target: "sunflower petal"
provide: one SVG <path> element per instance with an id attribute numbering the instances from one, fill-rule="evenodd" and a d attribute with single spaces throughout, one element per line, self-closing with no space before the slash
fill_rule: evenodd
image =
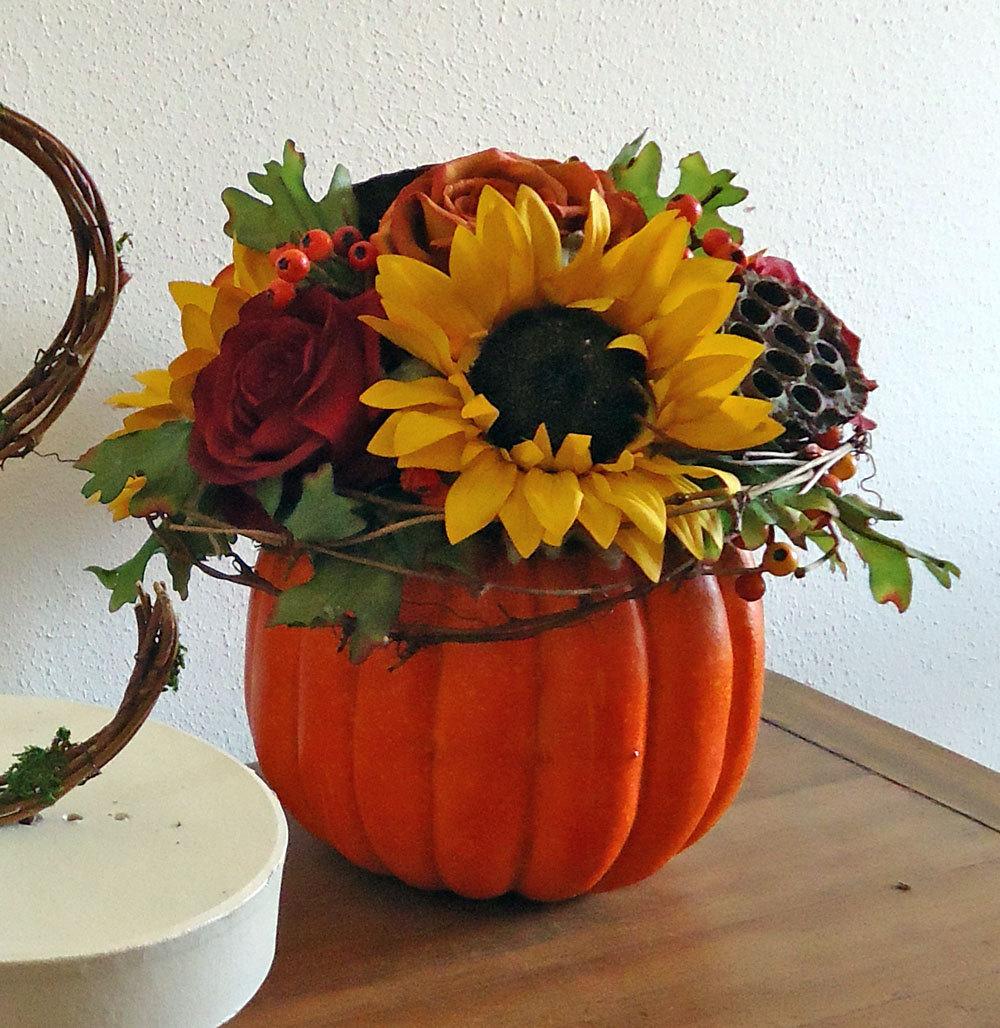
<path id="1" fill-rule="evenodd" d="M 535 278 L 539 284 L 555 276 L 561 269 L 562 244 L 559 229 L 549 209 L 534 190 L 522 185 L 517 192 L 515 208 L 525 227 L 533 253 Z"/>
<path id="2" fill-rule="evenodd" d="M 625 349 L 630 350 L 639 354 L 644 358 L 648 357 L 648 351 L 645 341 L 642 336 L 634 333 L 618 336 L 605 347 L 609 350 L 614 349 Z"/>
<path id="3" fill-rule="evenodd" d="M 181 311 L 188 306 L 194 306 L 202 310 L 206 314 L 210 314 L 218 291 L 216 287 L 196 282 L 180 281 L 168 282 L 169 291 L 176 305 Z"/>
<path id="4" fill-rule="evenodd" d="M 461 412 L 462 417 L 475 423 L 479 428 L 485 432 L 493 425 L 499 415 L 497 408 L 482 394 L 478 394 L 464 405 Z"/>
<path id="5" fill-rule="evenodd" d="M 542 541 L 544 531 L 541 523 L 536 516 L 526 498 L 524 487 L 524 475 L 518 475 L 515 485 L 499 513 L 500 519 L 516 550 L 522 558 L 528 558 L 533 554 Z"/>
<path id="6" fill-rule="evenodd" d="M 598 497 L 590 475 L 580 480 L 583 495 L 578 520 L 601 548 L 607 549 L 614 541 L 622 520 L 622 514 L 618 507 Z"/>
<path id="7" fill-rule="evenodd" d="M 466 425 L 459 419 L 413 410 L 403 411 L 397 423 L 393 440 L 393 447 L 398 455 L 408 454 L 453 435 L 465 435 Z"/>
<path id="8" fill-rule="evenodd" d="M 407 454 L 398 457 L 397 463 L 400 468 L 424 468 L 447 472 L 456 472 L 461 470 L 465 463 L 464 458 L 466 441 L 462 435 L 452 435 Z"/>
<path id="9" fill-rule="evenodd" d="M 401 305 L 390 318 L 384 319 L 368 315 L 360 315 L 358 320 L 406 351 L 440 372 L 447 377 L 455 371 L 455 363 L 447 337 L 440 328 L 424 315 L 412 308 L 406 308 Z"/>
<path id="10" fill-rule="evenodd" d="M 655 582 L 659 581 L 662 572 L 663 552 L 663 543 L 662 539 L 658 541 L 652 539 L 634 528 L 625 526 L 621 528 L 616 537 L 615 542 L 639 567 L 650 580 Z"/>
<path id="11" fill-rule="evenodd" d="M 593 436 L 575 433 L 567 433 L 554 459 L 556 468 L 562 470 L 568 470 L 580 475 L 584 474 L 590 470 L 593 465 L 590 449 Z"/>
<path id="12" fill-rule="evenodd" d="M 463 403 L 458 389 L 446 380 L 433 375 L 409 381 L 401 381 L 386 379 L 375 383 L 362 393 L 360 398 L 361 402 L 372 407 L 391 410 L 428 404 L 456 409 Z"/>
<path id="13" fill-rule="evenodd" d="M 582 493 L 576 475 L 569 471 L 550 473 L 534 467 L 524 475 L 524 491 L 527 502 L 543 527 L 545 541 L 551 545 L 560 545 L 566 533 L 576 520 L 582 501 Z"/>
<path id="14" fill-rule="evenodd" d="M 687 356 L 704 336 L 715 332 L 731 311 L 738 292 L 738 286 L 734 283 L 724 283 L 691 293 L 686 299 L 671 310 L 656 317 L 650 325 L 648 332 L 644 332 L 650 344 L 650 368 L 656 372 L 668 369 Z"/>
<path id="15" fill-rule="evenodd" d="M 692 448 L 719 451 L 746 449 L 774 439 L 783 432 L 784 428 L 770 417 L 771 405 L 768 401 L 739 397 L 728 397 L 720 403 L 713 413 L 704 412 L 694 419 L 686 421 L 679 419 L 671 422 L 666 430 L 670 437 Z M 679 413 L 683 415 L 683 407 Z"/>
<path id="16" fill-rule="evenodd" d="M 409 307 L 434 312 L 434 319 L 452 342 L 458 344 L 451 349 L 456 355 L 468 337 L 483 333 L 486 327 L 466 303 L 463 295 L 449 276 L 434 266 L 407 256 L 391 254 L 379 257 L 376 285 L 385 305 L 385 301 L 403 303 Z"/>
<path id="17" fill-rule="evenodd" d="M 627 474 L 617 474 L 595 479 L 598 497 L 618 507 L 629 521 L 651 539 L 663 541 L 666 516 L 666 507 L 663 496 L 646 474 L 639 472 Z"/>
<path id="18" fill-rule="evenodd" d="M 459 476 L 448 492 L 445 505 L 445 526 L 449 542 L 455 544 L 477 532 L 494 520 L 512 491 L 518 474 L 517 466 L 501 458 L 495 450 L 488 450 L 479 455 Z"/>

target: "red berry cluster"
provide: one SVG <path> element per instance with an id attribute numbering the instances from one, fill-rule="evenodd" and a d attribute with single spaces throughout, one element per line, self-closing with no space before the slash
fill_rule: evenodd
<path id="1" fill-rule="evenodd" d="M 700 244 L 706 255 L 733 261 L 741 268 L 745 268 L 747 263 L 745 254 L 729 233 L 721 227 L 709 229 L 699 239 L 696 234 L 693 241 Z M 675 211 L 688 222 L 693 233 L 703 213 L 703 206 L 693 194 L 683 194 L 666 203 L 666 209 Z M 683 255 L 685 259 L 693 256 L 692 248 L 686 248 Z"/>
<path id="2" fill-rule="evenodd" d="M 276 308 L 281 309 L 288 305 L 295 296 L 297 283 L 303 281 L 309 274 L 313 265 L 332 259 L 345 262 L 355 271 L 368 272 L 376 266 L 379 251 L 374 243 L 365 239 L 356 226 L 342 226 L 331 234 L 320 228 L 311 229 L 304 233 L 297 244 L 286 243 L 271 250 L 269 256 L 277 276 L 269 287 Z"/>

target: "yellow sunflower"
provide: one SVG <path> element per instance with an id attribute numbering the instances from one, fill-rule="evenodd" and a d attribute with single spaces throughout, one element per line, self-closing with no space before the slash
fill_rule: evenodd
<path id="1" fill-rule="evenodd" d="M 451 248 L 449 274 L 405 255 L 380 256 L 376 284 L 387 317 L 361 320 L 427 365 L 429 374 L 411 381 L 381 380 L 362 394 L 364 403 L 393 412 L 370 441 L 372 454 L 397 458 L 398 465 L 458 473 L 445 501 L 445 528 L 452 544 L 465 539 L 499 518 L 517 551 L 526 558 L 543 543 L 558 546 L 578 522 L 603 549 L 617 544 L 652 580 L 660 577 L 665 533 L 669 529 L 696 558 L 706 556 L 708 539 L 721 544 L 723 526 L 717 511 L 669 516 L 665 498 L 700 490 L 694 479 L 718 478 L 730 489 L 739 485 L 731 474 L 667 457 L 666 451 L 731 451 L 761 444 L 781 434 L 768 402 L 732 395 L 762 348 L 756 342 L 717 332 L 737 297 L 731 262 L 705 257 L 683 259 L 689 225 L 671 210 L 653 217 L 639 232 L 606 251 L 611 222 L 603 198 L 593 192 L 580 248 L 566 265 L 556 223 L 536 192 L 521 186 L 513 206 L 491 187 L 482 190 L 474 231 L 458 228 Z"/>
<path id="2" fill-rule="evenodd" d="M 124 419 L 124 431 L 129 432 L 157 427 L 166 422 L 194 416 L 192 392 L 197 375 L 218 354 L 222 335 L 237 322 L 239 310 L 246 301 L 266 289 L 274 279 L 274 270 L 266 254 L 252 250 L 233 241 L 233 261 L 209 285 L 193 282 L 173 282 L 169 284 L 171 295 L 181 314 L 181 328 L 186 350 L 165 369 L 145 371 L 132 376 L 143 388 L 139 391 L 118 393 L 106 401 L 114 407 L 137 409 Z"/>

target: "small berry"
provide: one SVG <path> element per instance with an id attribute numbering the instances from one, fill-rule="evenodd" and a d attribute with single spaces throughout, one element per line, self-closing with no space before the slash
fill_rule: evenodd
<path id="1" fill-rule="evenodd" d="M 414 468 L 407 468 L 402 470 L 400 478 L 400 483 L 403 489 L 418 496 L 423 504 L 443 508 L 449 487 L 438 472 L 432 469 Z"/>
<path id="2" fill-rule="evenodd" d="M 712 256 L 720 256 L 717 252 L 723 247 L 735 245 L 730 235 L 725 229 L 719 228 L 712 228 L 705 232 L 701 240 L 702 248 L 707 255 Z"/>
<path id="3" fill-rule="evenodd" d="M 293 243 L 285 243 L 271 249 L 268 254 L 270 262 L 273 266 L 275 266 L 279 258 L 286 252 L 291 249 L 296 249 Z"/>
<path id="4" fill-rule="evenodd" d="M 309 272 L 311 265 L 310 259 L 302 250 L 294 247 L 283 252 L 277 259 L 274 265 L 279 278 L 291 283 L 301 281 Z"/>
<path id="5" fill-rule="evenodd" d="M 721 246 L 711 255 L 717 258 L 732 261 L 741 268 L 746 267 L 746 254 L 735 242 L 731 241 Z"/>
<path id="6" fill-rule="evenodd" d="M 735 593 L 746 602 L 754 602 L 762 598 L 766 590 L 766 585 L 763 575 L 759 572 L 750 572 L 738 576 L 735 581 Z"/>
<path id="7" fill-rule="evenodd" d="M 669 202 L 666 206 L 666 210 L 675 210 L 679 212 L 681 216 L 687 220 L 692 227 L 696 225 L 702 214 L 702 205 L 692 194 L 684 194 Z"/>
<path id="8" fill-rule="evenodd" d="M 338 256 L 343 257 L 347 257 L 349 251 L 352 246 L 363 239 L 363 237 L 359 229 L 355 226 L 345 225 L 337 229 L 332 236 L 333 252 Z"/>
<path id="9" fill-rule="evenodd" d="M 841 481 L 846 481 L 855 476 L 857 469 L 857 465 L 854 457 L 851 453 L 847 453 L 828 470 L 830 474 Z"/>
<path id="10" fill-rule="evenodd" d="M 294 284 L 281 278 L 277 278 L 269 285 L 268 290 L 272 294 L 273 305 L 275 309 L 284 309 L 294 298 L 296 294 L 296 290 Z"/>
<path id="11" fill-rule="evenodd" d="M 378 250 L 374 243 L 362 240 L 352 244 L 347 254 L 350 267 L 358 271 L 367 271 L 375 266 L 378 256 Z"/>
<path id="12" fill-rule="evenodd" d="M 841 491 L 841 480 L 830 473 L 826 473 L 819 479 L 818 484 L 822 487 L 835 494 L 839 495 Z"/>
<path id="13" fill-rule="evenodd" d="M 333 240 L 329 233 L 321 229 L 312 229 L 304 234 L 300 242 L 300 247 L 311 261 L 322 261 L 327 259 L 333 251 L 334 247 Z"/>
<path id="14" fill-rule="evenodd" d="M 841 443 L 841 432 L 839 427 L 833 427 L 824 432 L 816 439 L 816 443 L 825 450 L 832 450 L 837 448 Z"/>
<path id="15" fill-rule="evenodd" d="M 761 564 L 761 570 L 780 577 L 790 574 L 794 571 L 798 563 L 797 558 L 790 547 L 782 543 L 772 543 L 767 546 Z"/>

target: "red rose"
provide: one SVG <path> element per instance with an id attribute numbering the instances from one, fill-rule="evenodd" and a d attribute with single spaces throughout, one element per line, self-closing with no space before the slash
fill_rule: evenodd
<path id="1" fill-rule="evenodd" d="M 374 289 L 345 302 L 318 285 L 300 294 L 283 310 L 275 310 L 270 293 L 261 293 L 242 306 L 238 322 L 222 338 L 219 355 L 200 372 L 192 394 L 195 412 L 189 455 L 192 466 L 205 481 L 222 485 L 233 485 L 281 475 L 318 455 L 338 465 L 365 451 L 371 414 L 357 399 L 363 390 L 381 377 L 378 335 L 358 321 L 358 314 L 381 314 L 381 307 Z"/>
<path id="2" fill-rule="evenodd" d="M 646 216 L 633 194 L 618 190 L 608 172 L 596 171 L 581 160 L 529 159 L 493 148 L 428 168 L 403 188 L 384 214 L 374 237 L 382 252 L 404 254 L 447 269 L 452 237 L 459 224 L 473 229 L 480 194 L 487 184 L 513 203 L 520 184 L 532 188 L 546 204 L 564 235 L 582 228 L 588 211 L 591 191 L 596 190 L 607 202 L 611 221 L 610 246 L 634 233 L 646 223 Z"/>

